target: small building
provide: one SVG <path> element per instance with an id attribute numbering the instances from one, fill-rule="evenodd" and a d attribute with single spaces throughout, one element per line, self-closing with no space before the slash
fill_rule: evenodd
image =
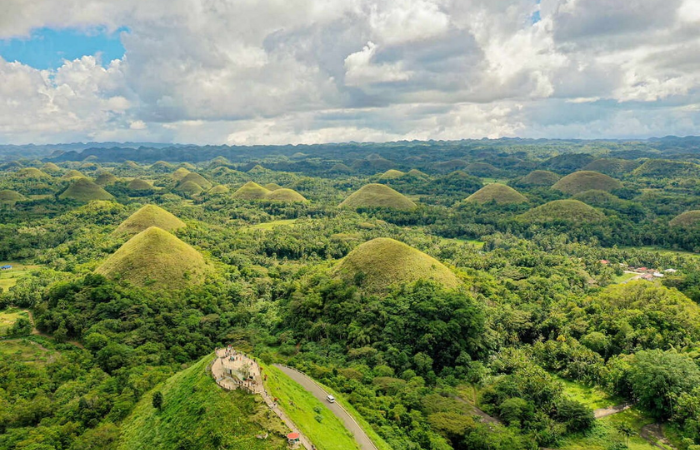
<path id="1" fill-rule="evenodd" d="M 295 445 L 299 443 L 300 441 L 300 434 L 295 432 L 293 432 L 287 435 L 288 443 L 291 445 Z"/>
<path id="2" fill-rule="evenodd" d="M 653 277 L 660 278 L 664 277 L 664 274 L 663 274 L 659 272 L 655 272 L 651 275 L 653 275 Z"/>
<path id="3" fill-rule="evenodd" d="M 601 262 L 600 263 L 604 265 L 608 265 L 609 263 L 609 261 L 604 259 L 599 261 Z"/>
<path id="4" fill-rule="evenodd" d="M 12 265 L 2 265 L 4 266 L 0 266 L 0 270 L 10 270 L 12 269 Z"/>
<path id="5" fill-rule="evenodd" d="M 677 270 L 672 268 L 670 268 L 665 270 L 664 271 L 664 272 L 672 274 L 677 272 Z"/>

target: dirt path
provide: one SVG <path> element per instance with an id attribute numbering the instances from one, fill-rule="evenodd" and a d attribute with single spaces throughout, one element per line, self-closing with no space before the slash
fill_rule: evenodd
<path id="1" fill-rule="evenodd" d="M 606 408 L 602 408 L 594 410 L 594 415 L 595 419 L 599 419 L 605 417 L 622 412 L 632 407 L 634 405 L 631 403 L 622 403 L 624 404 L 617 405 L 610 407 Z"/>
<path id="2" fill-rule="evenodd" d="M 664 450 L 675 449 L 666 438 L 663 432 L 662 428 L 660 424 L 650 424 L 643 427 L 640 431 L 640 436 L 652 445 L 660 449 Z"/>
<path id="3" fill-rule="evenodd" d="M 313 379 L 302 373 L 294 369 L 276 364 L 274 366 L 283 372 L 312 394 L 327 407 L 339 418 L 354 437 L 362 450 L 377 450 L 377 448 L 368 436 L 347 411 L 339 403 L 328 403 L 326 399 L 328 393 L 323 390 Z"/>
<path id="4" fill-rule="evenodd" d="M 463 398 L 456 396 L 455 399 L 461 402 L 469 405 L 473 410 L 473 414 L 478 416 L 482 418 L 482 422 L 488 424 L 493 424 L 500 425 L 502 424 L 500 420 L 496 418 L 489 415 Z"/>

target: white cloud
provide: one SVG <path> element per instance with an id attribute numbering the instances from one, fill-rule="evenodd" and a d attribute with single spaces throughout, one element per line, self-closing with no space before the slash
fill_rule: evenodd
<path id="1" fill-rule="evenodd" d="M 371 40 L 361 51 L 349 55 L 345 60 L 345 66 L 346 70 L 345 79 L 345 84 L 349 86 L 361 86 L 367 84 L 405 81 L 410 78 L 410 74 L 403 70 L 400 63 L 390 64 L 374 64 L 372 60 L 377 51 L 377 47 Z"/>

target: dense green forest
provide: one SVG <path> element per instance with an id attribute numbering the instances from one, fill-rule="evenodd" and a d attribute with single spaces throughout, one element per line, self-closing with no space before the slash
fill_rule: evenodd
<path id="1" fill-rule="evenodd" d="M 160 448 L 264 448 L 246 441 L 248 434 L 272 433 L 268 448 L 282 448 L 284 431 L 268 420 L 250 394 L 224 393 L 198 377 L 215 348 L 230 344 L 267 364 L 280 363 L 300 369 L 347 400 L 387 448 L 411 450 L 650 449 L 700 449 L 700 141 L 696 138 L 666 138 L 646 141 L 553 141 L 509 140 L 268 147 L 171 147 L 31 148 L 22 160 L 17 148 L 0 149 L 0 267 L 0 394 L 0 449 L 60 450 L 133 448 L 141 438 Z M 240 425 L 238 434 L 221 437 L 222 410 Z M 631 409 L 604 418 L 593 411 L 622 403 Z M 155 391 L 162 397 L 162 408 L 150 403 Z"/>

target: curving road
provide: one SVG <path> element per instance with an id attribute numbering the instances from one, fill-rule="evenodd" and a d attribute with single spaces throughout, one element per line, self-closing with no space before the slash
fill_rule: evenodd
<path id="1" fill-rule="evenodd" d="M 362 450 L 377 450 L 377 448 L 368 436 L 344 408 L 339 403 L 328 403 L 326 399 L 328 393 L 323 390 L 313 379 L 298 371 L 282 365 L 274 364 L 276 368 L 282 371 L 309 392 L 311 393 L 327 407 L 336 416 L 342 421 L 344 425 L 351 433 Z"/>

